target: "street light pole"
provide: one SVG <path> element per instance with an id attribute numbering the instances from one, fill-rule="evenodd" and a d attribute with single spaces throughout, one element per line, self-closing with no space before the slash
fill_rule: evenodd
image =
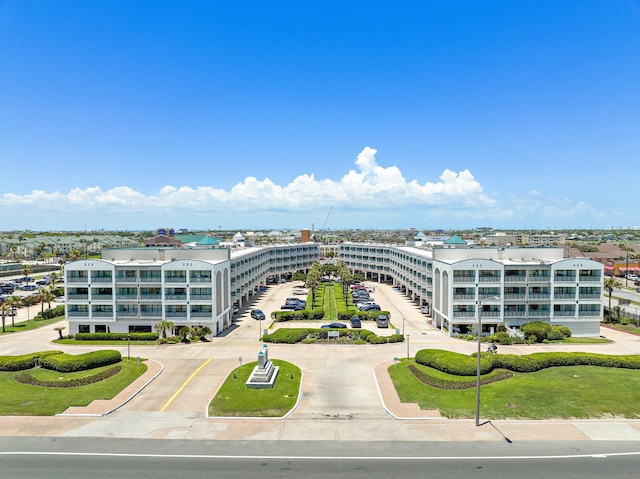
<path id="1" fill-rule="evenodd" d="M 131 337 L 130 332 L 127 337 L 128 342 L 127 342 L 128 360 L 129 362 L 130 360 L 130 341 Z"/>
<path id="2" fill-rule="evenodd" d="M 486 302 L 494 300 L 500 300 L 500 296 L 491 296 L 479 302 L 478 309 L 478 320 L 477 343 L 477 364 L 476 387 L 475 422 L 476 427 L 480 426 L 480 395 L 481 373 L 481 338 L 482 326 L 481 319 L 482 307 Z"/>
<path id="3" fill-rule="evenodd" d="M 408 334 L 406 335 L 407 349 L 407 360 L 409 360 L 410 356 L 410 344 L 409 339 L 410 335 Z"/>

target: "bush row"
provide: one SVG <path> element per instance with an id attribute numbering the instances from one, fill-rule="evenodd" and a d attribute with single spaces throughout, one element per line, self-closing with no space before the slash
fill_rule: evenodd
<path id="1" fill-rule="evenodd" d="M 411 364 L 408 369 L 418 380 L 427 385 L 441 389 L 455 390 L 472 388 L 476 386 L 476 381 L 471 379 L 466 381 L 456 381 L 435 377 L 429 374 L 425 371 Z M 497 371 L 496 374 L 481 379 L 481 385 L 494 383 L 508 378 L 513 377 L 513 373 L 508 371 Z"/>
<path id="2" fill-rule="evenodd" d="M 41 312 L 38 312 L 34 318 L 34 320 L 41 319 L 50 319 L 62 316 L 64 316 L 65 312 L 64 305 L 58 305 L 53 308 L 47 309 Z"/>
<path id="3" fill-rule="evenodd" d="M 496 369 L 504 369 L 515 372 L 533 372 L 552 367 L 567 366 L 592 366 L 640 369 L 640 355 L 628 355 L 622 356 L 575 352 L 550 352 L 548 353 L 536 353 L 521 356 L 510 354 L 481 354 L 480 370 L 482 374 L 487 374 Z M 421 350 L 416 354 L 415 359 L 417 363 L 457 376 L 472 376 L 477 374 L 477 355 L 469 356 L 458 353 L 441 350 Z"/>
<path id="4" fill-rule="evenodd" d="M 293 344 L 305 341 L 307 343 L 313 342 L 313 340 L 324 339 L 328 338 L 328 329 L 304 328 L 280 328 L 273 332 L 262 337 L 263 342 Z M 396 334 L 389 336 L 377 336 L 374 332 L 364 329 L 336 329 L 339 333 L 340 338 L 347 337 L 351 338 L 354 342 L 360 341 L 367 342 L 371 344 L 379 344 L 401 342 L 405 341 L 403 334 Z"/>
<path id="5" fill-rule="evenodd" d="M 74 339 L 80 341 L 98 341 L 121 340 L 126 340 L 130 337 L 131 340 L 140 341 L 156 341 L 158 338 L 158 333 L 147 333 L 78 333 L 74 335 Z"/>
<path id="6" fill-rule="evenodd" d="M 79 355 L 71 355 L 63 353 L 53 355 L 49 355 L 39 358 L 39 363 L 41 367 L 52 370 L 65 373 L 92 369 L 117 363 L 122 360 L 120 352 L 113 350 L 101 350 Z"/>
<path id="7" fill-rule="evenodd" d="M 61 354 L 63 351 L 45 351 L 33 353 L 25 355 L 15 356 L 0 356 L 0 371 L 19 371 L 34 368 L 36 359 L 51 355 Z"/>
<path id="8" fill-rule="evenodd" d="M 121 366 L 117 366 L 104 370 L 94 375 L 81 378 L 76 378 L 64 380 L 58 380 L 50 381 L 40 380 L 36 378 L 28 372 L 23 372 L 17 373 L 13 379 L 22 384 L 51 388 L 66 388 L 84 386 L 96 383 L 114 376 L 121 371 Z"/>

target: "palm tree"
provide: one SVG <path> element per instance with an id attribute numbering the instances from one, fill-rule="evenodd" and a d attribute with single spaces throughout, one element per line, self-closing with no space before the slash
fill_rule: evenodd
<path id="1" fill-rule="evenodd" d="M 22 268 L 22 273 L 25 278 L 25 283 L 28 284 L 27 278 L 28 278 L 32 271 L 31 267 L 28 265 L 23 265 Z"/>
<path id="2" fill-rule="evenodd" d="M 16 308 L 22 305 L 22 300 L 21 296 L 13 295 L 11 296 L 5 300 L 4 304 L 8 305 L 11 309 Z M 12 327 L 16 326 L 15 325 L 14 321 L 15 315 L 11 315 L 12 321 Z"/>
<path id="3" fill-rule="evenodd" d="M 58 275 L 56 272 L 52 272 L 51 274 L 50 272 L 51 283 L 52 281 L 52 287 L 55 287 L 56 282 L 58 279 Z"/>
<path id="4" fill-rule="evenodd" d="M 192 334 L 192 328 L 188 326 L 183 326 L 179 331 L 179 335 L 182 339 L 181 338 L 182 342 L 186 343 L 190 342 L 190 337 Z"/>
<path id="5" fill-rule="evenodd" d="M 167 330 L 172 331 L 175 327 L 175 323 L 169 320 L 164 319 L 156 323 L 154 327 L 157 333 L 166 339 L 167 337 Z"/>
<path id="6" fill-rule="evenodd" d="M 65 326 L 59 326 L 54 328 L 54 330 L 58 332 L 59 336 L 59 339 L 63 339 L 62 331 L 65 329 Z"/>
<path id="7" fill-rule="evenodd" d="M 5 327 L 5 321 L 6 315 L 9 310 L 9 308 L 4 302 L 0 307 L 1 314 L 2 320 L 2 331 L 3 333 L 6 332 Z"/>
<path id="8" fill-rule="evenodd" d="M 42 305 L 41 312 L 43 312 L 45 301 L 48 305 L 48 308 L 51 309 L 51 302 L 54 300 L 55 296 L 52 291 L 51 288 L 42 288 L 39 294 Z"/>
<path id="9" fill-rule="evenodd" d="M 611 303 L 612 297 L 612 293 L 614 289 L 622 289 L 622 283 L 614 277 L 608 277 L 604 279 L 603 285 L 604 289 L 608 292 L 608 315 L 610 319 L 612 316 Z"/>

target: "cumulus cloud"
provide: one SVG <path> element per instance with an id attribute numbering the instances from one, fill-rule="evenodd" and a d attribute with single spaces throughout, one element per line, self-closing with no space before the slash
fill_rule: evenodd
<path id="1" fill-rule="evenodd" d="M 455 172 L 446 168 L 436 180 L 420 182 L 415 179 L 407 180 L 397 166 L 381 166 L 376 159 L 377 150 L 367 146 L 356 157 L 355 166 L 338 180 L 320 179 L 311 174 L 302 174 L 285 185 L 278 185 L 268 178 L 260 179 L 249 176 L 228 190 L 207 186 L 198 187 L 166 185 L 153 194 L 144 194 L 125 185 L 106 190 L 96 186 L 74 189 L 66 193 L 35 190 L 26 196 L 7 193 L 0 197 L 0 206 L 6 212 L 27 217 L 46 211 L 55 211 L 56 221 L 67 215 L 95 218 L 114 216 L 116 221 L 143 222 L 141 228 L 153 227 L 159 224 L 187 224 L 196 217 L 200 223 L 210 217 L 210 224 L 199 224 L 198 228 L 219 224 L 215 218 L 224 218 L 229 222 L 237 221 L 248 227 L 269 227 L 267 221 L 281 221 L 294 215 L 307 215 L 316 219 L 331 207 L 343 212 L 344 217 L 338 227 L 400 227 L 400 225 L 384 225 L 377 222 L 392 220 L 405 226 L 418 226 L 422 223 L 446 220 L 456 224 L 482 224 L 486 218 L 517 219 L 533 214 L 545 217 L 568 217 L 585 213 L 596 214 L 588 204 L 557 200 L 548 201 L 532 190 L 528 199 L 511 198 L 507 207 L 486 193 L 469 169 Z M 5 230 L 21 226 L 4 224 Z M 294 227 L 308 227 L 307 223 L 290 225 Z M 132 228 L 131 224 L 123 224 L 121 228 Z M 36 225 L 22 226 L 38 230 Z"/>

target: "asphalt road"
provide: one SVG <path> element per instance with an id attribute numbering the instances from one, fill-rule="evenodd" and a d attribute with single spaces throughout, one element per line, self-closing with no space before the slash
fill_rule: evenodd
<path id="1" fill-rule="evenodd" d="M 637 442 L 592 442 L 576 445 L 565 442 L 534 442 L 515 444 L 488 442 L 465 443 L 383 442 L 373 444 L 365 442 L 305 441 L 209 441 L 133 440 L 94 438 L 77 439 L 73 438 L 0 438 L 0 461 L 2 478 L 45 478 L 49 479 L 82 477 L 107 478 L 199 478 L 206 477 L 243 478 L 251 477 L 268 478 L 404 478 L 541 478 L 637 478 L 640 459 Z"/>

